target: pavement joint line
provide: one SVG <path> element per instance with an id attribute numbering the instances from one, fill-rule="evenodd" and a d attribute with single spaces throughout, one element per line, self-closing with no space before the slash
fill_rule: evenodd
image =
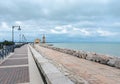
<path id="1" fill-rule="evenodd" d="M 19 84 L 31 84 L 29 83 L 16 83 Z"/>
<path id="2" fill-rule="evenodd" d="M 20 57 L 18 58 L 9 58 L 6 60 L 10 60 L 19 59 L 28 59 L 28 57 Z"/>
<path id="3" fill-rule="evenodd" d="M 0 65 L 1 64 L 5 61 L 10 57 L 14 55 L 14 53 L 10 53 L 7 57 L 6 55 L 6 59 L 5 57 L 4 59 L 0 61 Z"/>
<path id="4" fill-rule="evenodd" d="M 15 52 L 15 55 L 29 55 L 27 54 L 16 54 Z"/>
<path id="5" fill-rule="evenodd" d="M 18 65 L 6 66 L 0 66 L 0 70 L 2 68 L 9 68 L 20 67 L 27 67 L 29 65 L 27 64 L 23 65 Z"/>

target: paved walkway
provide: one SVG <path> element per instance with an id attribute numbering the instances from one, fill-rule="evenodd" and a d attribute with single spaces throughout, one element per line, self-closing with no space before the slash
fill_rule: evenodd
<path id="1" fill-rule="evenodd" d="M 10 56 L 4 61 L 0 64 L 0 84 L 43 84 L 42 79 L 41 81 L 41 76 L 39 75 L 40 81 L 38 81 L 36 82 L 38 83 L 33 83 L 37 81 L 35 80 L 33 81 L 31 80 L 32 78 L 31 79 L 32 75 L 34 78 L 38 78 L 37 75 L 34 76 L 34 74 L 38 73 L 36 74 L 40 74 L 39 73 L 37 69 L 35 63 L 29 50 L 27 46 L 28 45 L 25 45 L 20 48 L 15 49 L 15 50 L 14 54 Z M 30 71 L 34 68 L 31 67 L 34 67 L 35 68 L 34 73 Z M 31 60 L 33 61 L 30 61 Z"/>

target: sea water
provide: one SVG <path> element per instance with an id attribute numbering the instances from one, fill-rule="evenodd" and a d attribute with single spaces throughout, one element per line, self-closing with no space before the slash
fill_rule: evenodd
<path id="1" fill-rule="evenodd" d="M 78 50 L 82 50 L 92 52 L 96 52 L 97 53 L 109 55 L 113 56 L 117 56 L 120 57 L 120 43 L 116 42 L 82 42 L 80 43 L 52 43 L 55 47 L 66 48 Z"/>

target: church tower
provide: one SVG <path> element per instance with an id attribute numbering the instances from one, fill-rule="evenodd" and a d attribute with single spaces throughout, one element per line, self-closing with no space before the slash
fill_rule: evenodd
<path id="1" fill-rule="evenodd" d="M 44 34 L 42 38 L 43 43 L 46 43 L 46 38 Z"/>

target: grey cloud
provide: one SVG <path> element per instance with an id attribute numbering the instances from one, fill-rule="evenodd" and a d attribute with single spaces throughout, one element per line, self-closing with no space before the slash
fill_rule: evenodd
<path id="1" fill-rule="evenodd" d="M 94 16 L 101 16 L 105 14 L 106 14 L 107 10 L 107 4 L 98 3 L 94 0 L 90 1 L 88 0 L 82 1 L 84 0 L 77 1 L 79 0 L 70 0 L 64 1 L 66 0 L 60 0 L 62 1 L 58 0 L 48 1 L 49 0 L 44 1 L 40 0 L 40 1 L 35 0 L 35 1 L 30 0 L 29 2 L 24 0 L 17 1 L 15 0 L 8 0 L 8 2 L 2 2 L 0 5 L 0 9 L 2 12 L 0 13 L 1 15 L 4 14 L 7 16 L 9 16 L 13 17 L 13 19 L 23 20 L 26 19 L 24 20 L 33 19 L 39 19 L 56 20 L 60 20 L 73 21 L 77 20 L 76 21 L 84 19 L 83 20 L 86 18 L 87 19 L 91 18 L 92 20 Z M 2 5 L 3 4 L 5 5 Z"/>
<path id="2" fill-rule="evenodd" d="M 55 28 L 56 26 L 73 25 L 73 26 L 81 29 L 82 28 L 89 29 L 93 30 L 99 28 L 103 29 L 117 32 L 118 31 L 120 31 L 118 28 L 120 27 L 118 24 L 111 25 L 115 22 L 118 22 L 119 24 L 120 20 L 119 18 L 120 13 L 118 10 L 120 9 L 119 2 L 118 0 L 28 0 L 10 0 L 4 1 L 6 0 L 1 0 L 0 3 L 0 22 L 6 22 L 11 29 L 11 27 L 13 24 L 14 26 L 16 21 L 20 21 L 24 24 L 21 25 L 21 28 L 23 28 L 24 33 L 29 32 L 29 33 L 36 32 L 37 34 L 41 34 L 44 33 L 48 34 L 50 30 Z M 47 31 L 42 31 L 45 29 Z M 84 23 L 85 22 L 87 23 Z"/>

